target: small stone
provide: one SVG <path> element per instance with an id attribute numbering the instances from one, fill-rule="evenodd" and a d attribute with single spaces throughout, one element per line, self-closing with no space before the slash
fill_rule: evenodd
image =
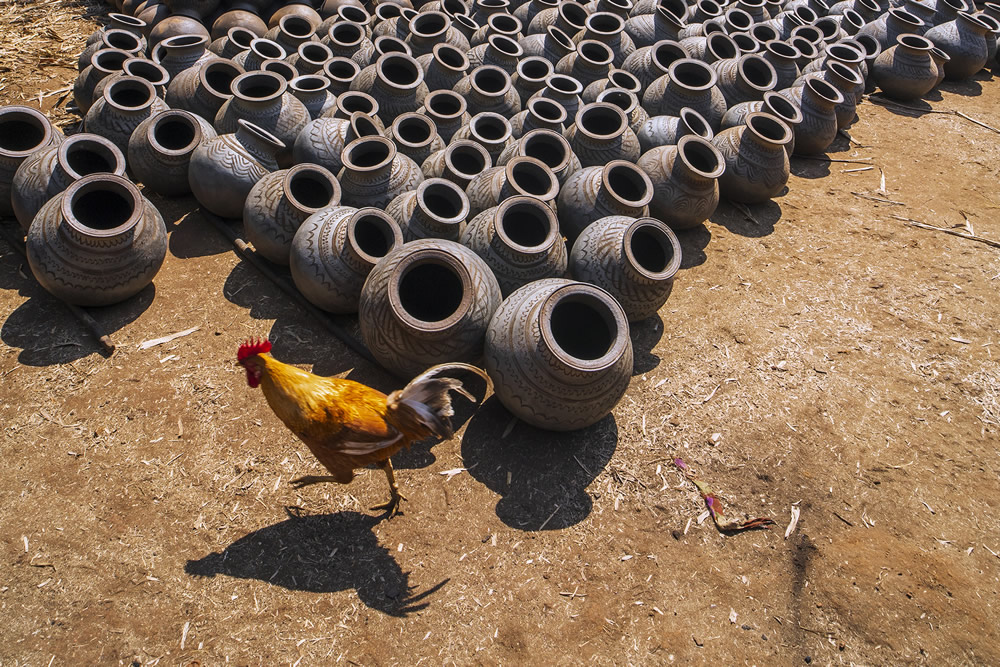
<path id="1" fill-rule="evenodd" d="M 811 656 L 805 656 L 804 660 L 806 664 L 811 664 L 812 660 Z"/>

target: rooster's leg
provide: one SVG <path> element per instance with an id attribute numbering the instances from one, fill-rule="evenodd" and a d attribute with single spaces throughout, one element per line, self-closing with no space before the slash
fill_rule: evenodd
<path id="1" fill-rule="evenodd" d="M 306 475 L 290 481 L 290 484 L 297 489 L 314 484 L 329 482 L 340 482 L 335 476 L 326 476 Z"/>
<path id="2" fill-rule="evenodd" d="M 406 498 L 400 491 L 395 478 L 393 469 L 390 460 L 387 459 L 376 464 L 382 469 L 385 474 L 390 487 L 391 498 L 389 502 L 372 508 L 375 510 L 386 510 L 391 516 L 398 512 L 399 505 L 402 500 L 406 500 Z"/>

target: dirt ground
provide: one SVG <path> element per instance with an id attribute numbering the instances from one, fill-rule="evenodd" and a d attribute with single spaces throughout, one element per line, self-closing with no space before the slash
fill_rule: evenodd
<path id="1" fill-rule="evenodd" d="M 997 329 L 1000 250 L 971 240 L 910 226 L 901 217 L 959 230 L 1000 241 L 1000 135 L 957 115 L 924 111 L 955 110 L 1000 129 L 1000 84 L 985 71 L 966 84 L 945 84 L 914 112 L 864 103 L 853 128 L 828 154 L 840 162 L 794 159 L 787 195 L 745 212 L 724 204 L 708 224 L 683 235 L 684 267 L 660 316 L 632 328 L 637 365 L 629 391 L 610 417 L 581 432 L 554 435 L 514 422 L 494 398 L 466 415 L 454 441 L 417 447 L 394 460 L 408 500 L 403 514 L 387 522 L 369 508 L 387 497 L 382 473 L 363 470 L 352 485 L 291 489 L 289 478 L 322 470 L 270 411 L 234 364 L 236 346 L 248 335 L 269 335 L 276 357 L 322 374 L 346 375 L 389 391 L 398 383 L 354 354 L 246 263 L 196 211 L 193 199 L 159 200 L 170 231 L 169 254 L 153 286 L 125 304 L 91 311 L 119 347 L 107 358 L 67 310 L 38 287 L 19 253 L 0 240 L 0 573 L 0 665 L 391 664 L 1000 664 L 998 612 L 1000 369 Z M 93 7 L 65 0 L 0 10 L 7 56 L 0 58 L 0 104 L 39 104 L 70 130 L 73 119 L 61 94 L 43 95 L 70 85 Z M 723 535 L 701 516 L 704 502 L 671 462 L 679 456 L 739 514 L 774 517 L 770 530 Z M 195 333 L 143 351 L 140 342 L 194 327 Z M 793 505 L 802 511 L 798 527 L 784 538 Z"/>

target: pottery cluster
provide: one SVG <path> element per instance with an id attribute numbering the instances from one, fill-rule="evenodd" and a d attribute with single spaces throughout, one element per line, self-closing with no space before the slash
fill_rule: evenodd
<path id="1" fill-rule="evenodd" d="M 0 210 L 15 213 L 28 233 L 33 269 L 79 283 L 84 278 L 56 263 L 74 252 L 50 249 L 90 228 L 105 259 L 127 245 L 119 230 L 163 226 L 125 174 L 164 197 L 192 194 L 206 212 L 242 221 L 257 253 L 288 268 L 304 297 L 331 313 L 358 313 L 362 336 L 375 358 L 393 372 L 409 376 L 438 361 L 484 361 L 500 399 L 516 416 L 544 428 L 574 430 L 605 416 L 625 391 L 633 365 L 628 324 L 654 315 L 668 299 L 682 258 L 676 231 L 700 225 L 711 216 L 722 197 L 747 204 L 782 195 L 789 177 L 790 156 L 822 153 L 854 119 L 856 106 L 875 86 L 896 99 L 920 98 L 943 80 L 968 78 L 996 59 L 1000 6 L 980 12 L 966 0 L 794 0 L 448 0 L 414 1 L 123 0 L 81 54 L 74 92 L 86 132 L 65 140 L 36 112 L 11 106 L 0 114 Z M 119 212 L 97 224 L 84 210 L 94 202 Z"/>

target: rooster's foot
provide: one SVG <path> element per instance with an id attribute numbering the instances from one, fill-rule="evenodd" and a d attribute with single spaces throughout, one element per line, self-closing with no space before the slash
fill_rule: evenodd
<path id="1" fill-rule="evenodd" d="M 386 512 L 390 518 L 399 513 L 399 507 L 402 501 L 408 499 L 401 492 L 396 491 L 387 503 L 375 506 L 370 509 L 375 510 L 382 510 Z"/>

